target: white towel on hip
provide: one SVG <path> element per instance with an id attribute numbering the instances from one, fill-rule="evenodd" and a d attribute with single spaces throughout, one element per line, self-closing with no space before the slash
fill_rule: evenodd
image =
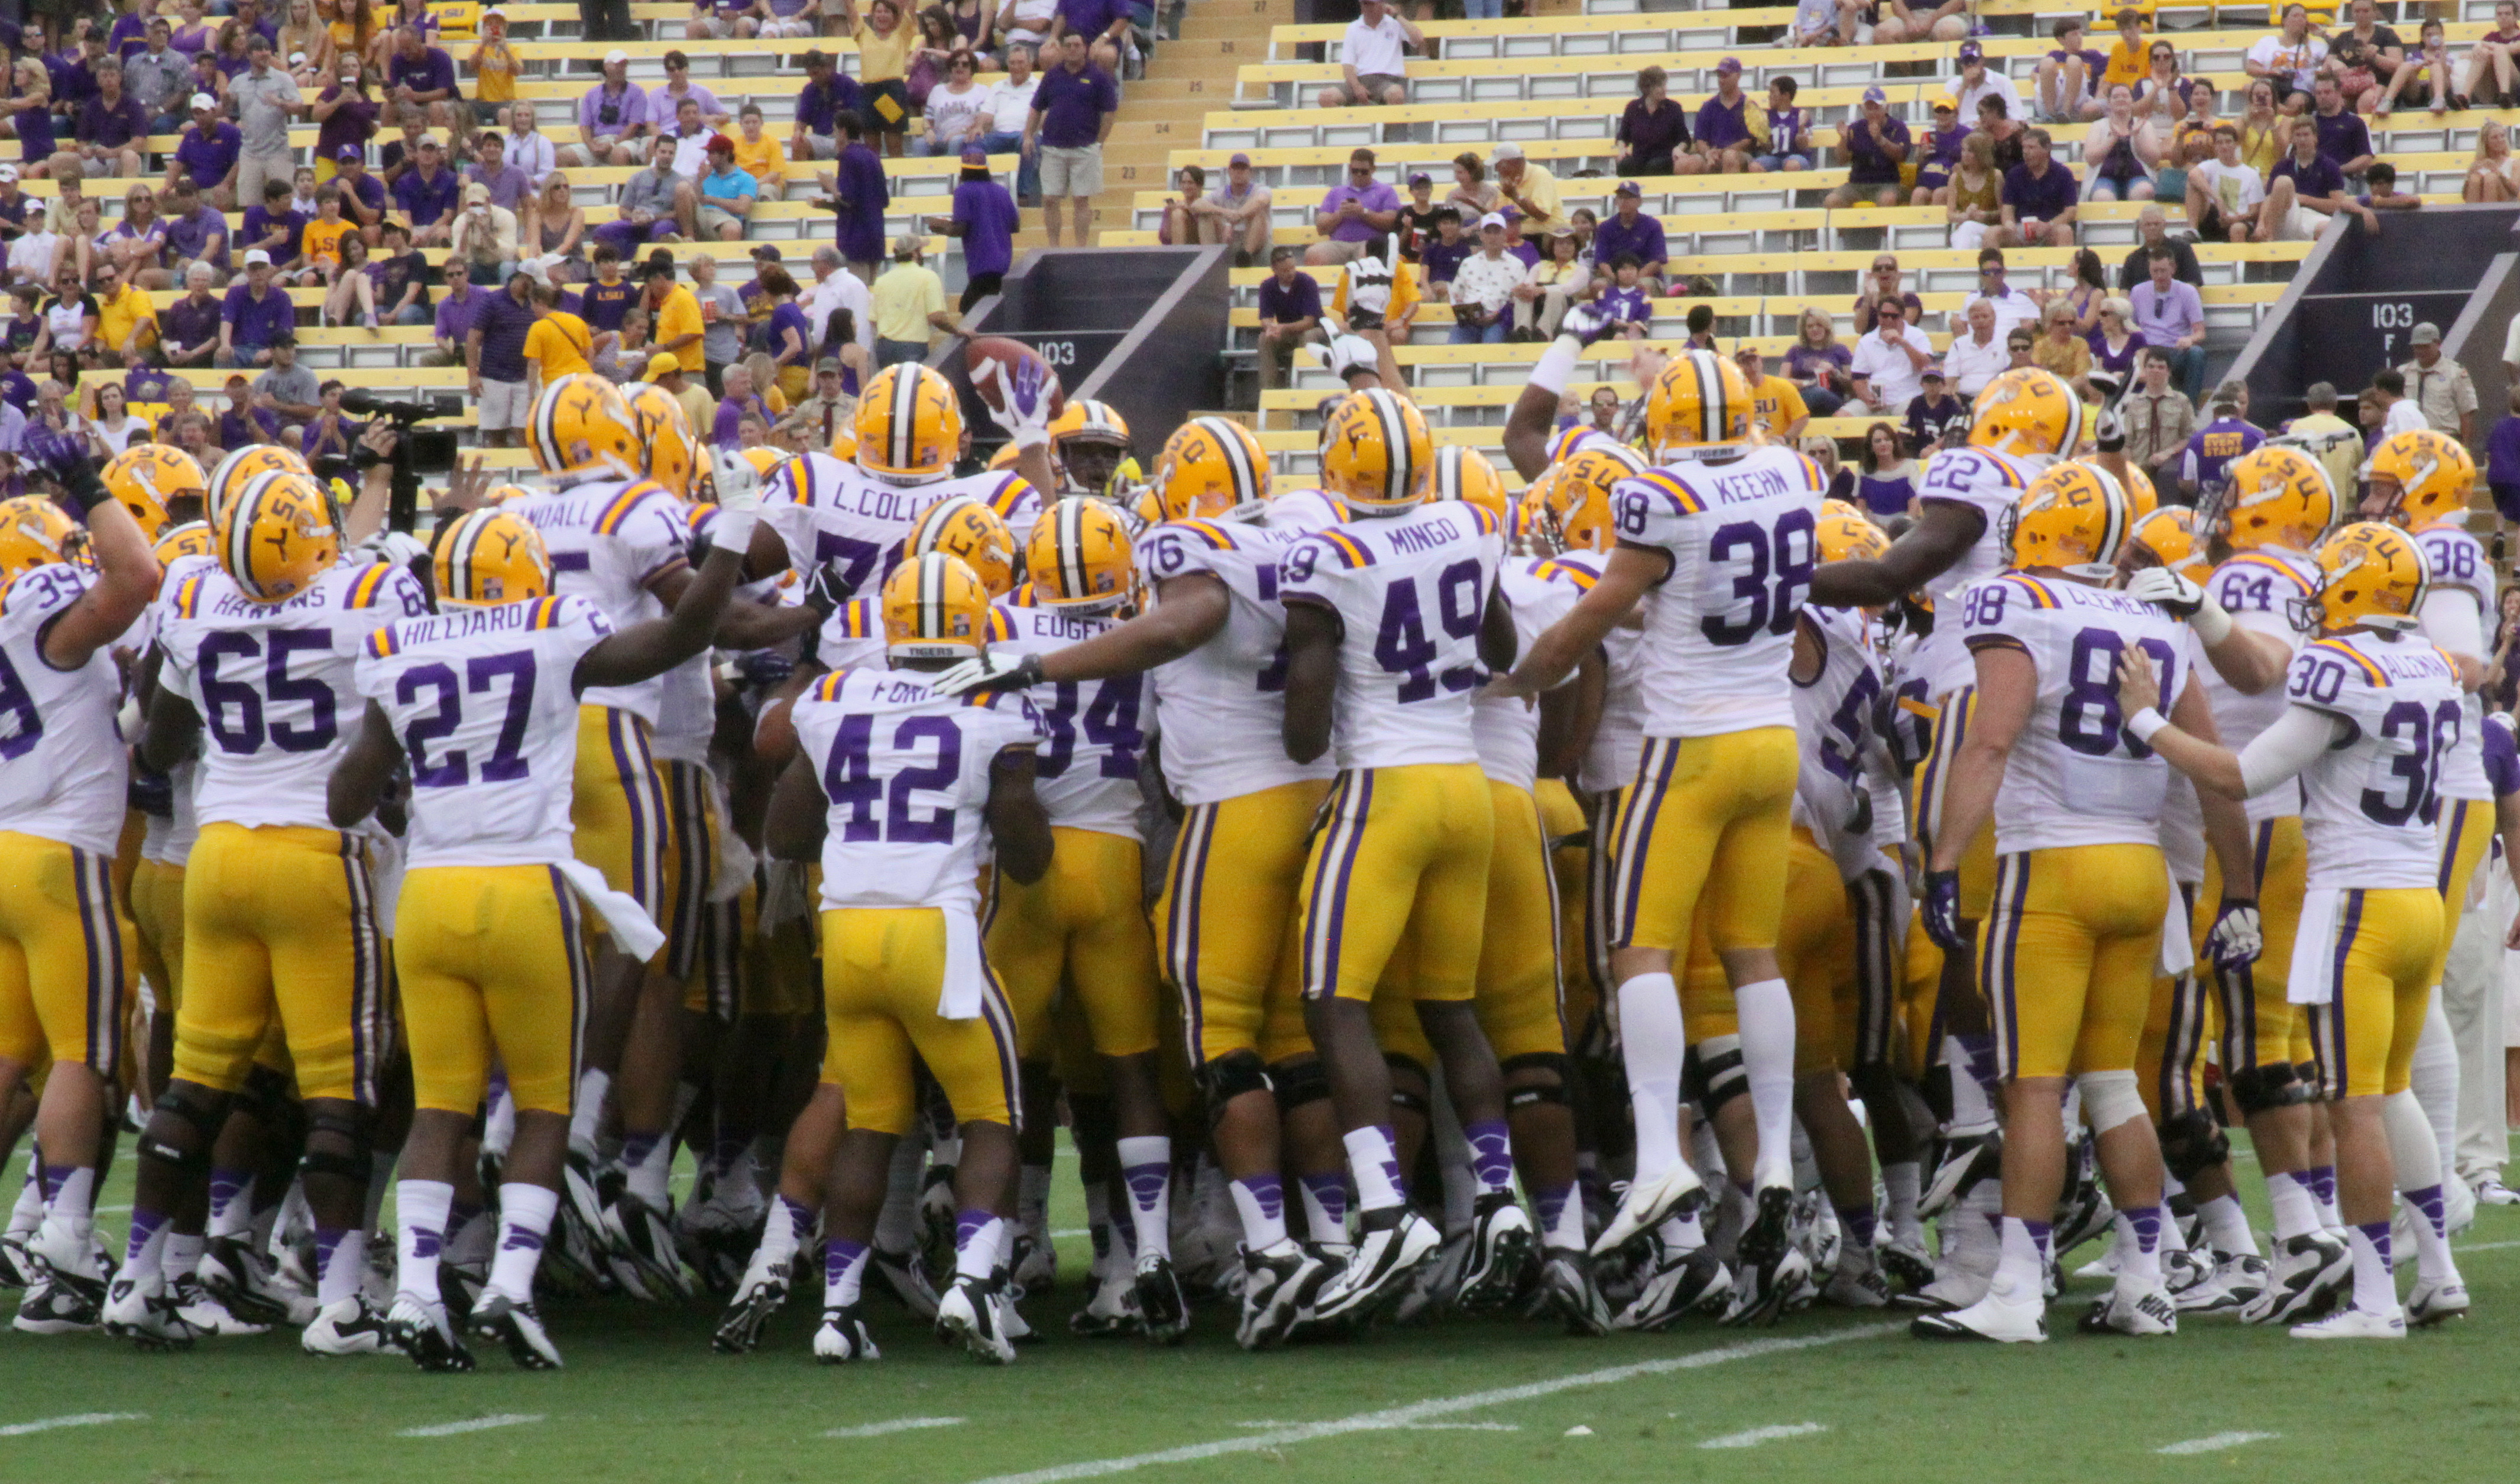
<path id="1" fill-rule="evenodd" d="M 664 944 L 667 936 L 634 896 L 610 888 L 600 871 L 572 858 L 555 863 L 555 868 L 606 923 L 617 950 L 642 963 L 654 955 Z"/>
<path id="2" fill-rule="evenodd" d="M 990 982 L 976 917 L 970 906 L 959 904 L 942 907 L 946 938 L 945 964 L 937 1015 L 945 1020 L 968 1020 L 980 1017 Z"/>
<path id="3" fill-rule="evenodd" d="M 2324 1005 L 2332 1002 L 2335 985 L 2334 961 L 2341 924 L 2345 888 L 2311 888 L 2305 895 L 2288 974 L 2287 1001 L 2299 1005 Z"/>
<path id="4" fill-rule="evenodd" d="M 2190 935 L 2188 901 L 2181 883 L 2173 872 L 2166 909 L 2165 921 L 2157 953 L 2157 969 L 2162 976 L 2175 978 L 2189 971 L 2196 965 Z"/>

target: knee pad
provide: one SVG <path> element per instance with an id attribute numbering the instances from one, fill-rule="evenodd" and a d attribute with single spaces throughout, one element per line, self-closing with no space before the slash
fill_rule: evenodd
<path id="1" fill-rule="evenodd" d="M 1275 1093 L 1282 1116 L 1310 1103 L 1329 1097 L 1329 1086 L 1326 1071 L 1317 1057 L 1281 1063 L 1270 1070 L 1270 1083 Z"/>
<path id="2" fill-rule="evenodd" d="M 1749 1090 L 1738 1035 L 1709 1038 L 1688 1048 L 1684 1058 L 1682 1085 L 1684 1095 L 1698 1102 L 1710 1119 L 1726 1103 Z"/>
<path id="3" fill-rule="evenodd" d="M 372 1172 L 372 1152 L 364 1119 L 329 1113 L 308 1114 L 307 1147 L 300 1157 L 300 1171 L 308 1177 L 329 1176 L 365 1186 Z M 324 1135 L 349 1144 L 348 1151 L 317 1147 L 317 1140 Z"/>
<path id="4" fill-rule="evenodd" d="M 289 1074 L 258 1064 L 249 1068 L 235 1105 L 240 1110 L 263 1122 L 269 1123 L 284 1115 L 291 1099 L 292 1080 Z"/>
<path id="5" fill-rule="evenodd" d="M 1254 1051 L 1239 1050 L 1208 1062 L 1196 1074 L 1206 1101 L 1210 1127 L 1222 1118 L 1224 1110 L 1234 1100 L 1249 1094 L 1272 1091 L 1269 1073 Z"/>
<path id="6" fill-rule="evenodd" d="M 1848 1072 L 1848 1079 L 1857 1097 L 1863 1101 L 1869 1110 L 1891 1104 L 1900 1097 L 1899 1080 L 1892 1068 L 1884 1062 L 1856 1066 Z"/>
<path id="7" fill-rule="evenodd" d="M 2232 1102 L 2244 1116 L 2307 1103 L 2311 1100 L 2312 1088 L 2301 1078 L 2298 1067 L 2290 1063 L 2272 1063 L 2268 1065 L 2226 1072 L 2226 1080 Z"/>
<path id="8" fill-rule="evenodd" d="M 2157 1132 L 2166 1168 L 2182 1184 L 2223 1163 L 2230 1151 L 2228 1136 L 2204 1108 L 2194 1108 L 2165 1121 Z"/>
<path id="9" fill-rule="evenodd" d="M 2135 1073 L 2127 1070 L 2086 1072 L 2077 1076 L 2075 1085 L 2080 1092 L 2084 1118 L 2095 1135 L 2103 1135 L 2118 1127 L 2147 1115 Z"/>
<path id="10" fill-rule="evenodd" d="M 190 1147 L 155 1137 L 146 1127 L 135 1144 L 140 1158 L 171 1166 L 175 1172 L 189 1180 L 204 1176 L 210 1167 L 211 1151 L 226 1113 L 225 1099 L 208 1107 L 198 1105 L 171 1087 L 155 1101 L 154 1112 L 171 1116 L 190 1129 Z"/>
<path id="11" fill-rule="evenodd" d="M 1571 1075 L 1567 1057 L 1556 1053 L 1529 1053 L 1510 1057 L 1501 1063 L 1500 1070 L 1508 1084 L 1505 1097 L 1508 1114 L 1519 1108 L 1546 1103 L 1571 1106 L 1570 1085 Z M 1512 1079 L 1519 1074 L 1539 1074 L 1547 1078 L 1515 1086 Z"/>
<path id="12" fill-rule="evenodd" d="M 1430 1116 L 1431 1108 L 1428 1093 L 1418 1091 L 1418 1087 L 1432 1087 L 1426 1067 L 1414 1057 L 1403 1055 L 1385 1053 L 1385 1061 L 1393 1075 L 1391 1102 L 1395 1109 L 1408 1111 L 1421 1118 Z"/>

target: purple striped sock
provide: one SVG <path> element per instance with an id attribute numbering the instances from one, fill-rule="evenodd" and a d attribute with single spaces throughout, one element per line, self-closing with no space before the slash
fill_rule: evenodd
<path id="1" fill-rule="evenodd" d="M 2046 1221 L 2026 1220 L 2021 1224 L 2044 1257 L 2049 1254 L 2052 1240 L 2052 1224 Z"/>
<path id="2" fill-rule="evenodd" d="M 2446 1237 L 2446 1204 L 2442 1186 L 2437 1184 L 2421 1189 L 2403 1192 L 2404 1198 L 2415 1207 L 2425 1218 L 2436 1236 Z"/>
<path id="3" fill-rule="evenodd" d="M 1876 1209 L 1869 1204 L 1842 1208 L 1838 1213 L 1840 1221 L 1847 1232 L 1860 1245 L 1869 1246 L 1873 1244 L 1877 1228 Z"/>
<path id="4" fill-rule="evenodd" d="M 1472 1169 L 1482 1194 L 1510 1190 L 1512 1172 L 1510 1142 L 1507 1123 L 1501 1118 L 1468 1123 L 1462 1129 L 1469 1147 Z"/>
<path id="5" fill-rule="evenodd" d="M 842 1280 L 848 1268 L 866 1256 L 870 1250 L 866 1244 L 833 1237 L 825 1243 L 825 1263 L 827 1282 L 836 1283 Z"/>
<path id="6" fill-rule="evenodd" d="M 623 1139 L 620 1163 L 626 1169 L 643 1165 L 652 1152 L 661 1136 L 657 1134 L 625 1133 Z"/>
<path id="7" fill-rule="evenodd" d="M 1344 1175 L 1336 1172 L 1322 1174 L 1310 1174 L 1300 1177 L 1304 1187 L 1329 1222 L 1340 1228 L 1335 1237 L 1314 1233 L 1314 1240 L 1345 1240 L 1344 1224 L 1348 1206 L 1348 1195 Z"/>
<path id="8" fill-rule="evenodd" d="M 1282 1181 L 1276 1173 L 1264 1171 L 1250 1176 L 1237 1179 L 1234 1183 L 1247 1193 L 1264 1218 L 1270 1220 L 1283 1219 L 1284 1195 Z"/>
<path id="9" fill-rule="evenodd" d="M 1535 1191 L 1535 1203 L 1541 1228 L 1544 1233 L 1552 1230 L 1561 1217 L 1574 1190 L 1572 1186 Z"/>
<path id="10" fill-rule="evenodd" d="M 2374 1223 L 2361 1224 L 2358 1229 L 2373 1248 L 2384 1268 L 2392 1266 L 2391 1236 L 2391 1224 L 2386 1220 Z"/>
<path id="11" fill-rule="evenodd" d="M 794 1238 L 800 1242 L 811 1230 L 814 1220 L 814 1213 L 812 1209 L 796 1202 L 781 1192 L 775 1196 L 780 1210 L 785 1212 Z"/>
<path id="12" fill-rule="evenodd" d="M 958 1251 L 966 1248 L 973 1237 L 996 1217 L 989 1211 L 973 1208 L 958 1212 L 955 1244 Z"/>
<path id="13" fill-rule="evenodd" d="M 249 1190 L 253 1172 L 248 1169 L 223 1168 L 213 1167 L 210 1173 L 208 1189 L 208 1212 L 213 1221 Z"/>
<path id="14" fill-rule="evenodd" d="M 59 1195 L 62 1187 L 78 1166 L 57 1166 L 47 1163 L 39 1164 L 39 1186 L 45 1205 L 50 1206 Z"/>
<path id="15" fill-rule="evenodd" d="M 2301 1178 L 2310 1186 L 2317 1200 L 2323 1205 L 2335 1204 L 2337 1191 L 2335 1166 L 2331 1165 L 2314 1167 L 2304 1172 Z"/>
<path id="16" fill-rule="evenodd" d="M 151 1239 L 166 1220 L 165 1213 L 136 1207 L 131 1217 L 124 1263 L 126 1267 L 136 1260 Z"/>
<path id="17" fill-rule="evenodd" d="M 2162 1228 L 2162 1207 L 2156 1205 L 2122 1209 L 2121 1214 L 2127 1217 L 2140 1252 L 2152 1252 L 2158 1249 Z"/>
<path id="18" fill-rule="evenodd" d="M 1979 1036 L 1960 1036 L 1956 1038 L 1966 1055 L 1966 1071 L 1992 1099 L 1995 1095 L 1997 1079 L 1996 1046 L 1992 1035 Z"/>
<path id="19" fill-rule="evenodd" d="M 1126 1167 L 1122 1172 L 1131 1199 L 1133 1210 L 1150 1206 L 1161 1193 L 1169 1178 L 1169 1166 L 1162 1164 L 1143 1164 Z"/>

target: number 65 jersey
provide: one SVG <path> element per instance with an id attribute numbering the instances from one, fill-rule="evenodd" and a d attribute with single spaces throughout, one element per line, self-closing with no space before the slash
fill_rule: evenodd
<path id="1" fill-rule="evenodd" d="M 2321 712 L 2343 723 L 2343 738 L 2302 772 L 2309 887 L 2439 888 L 2440 849 L 2434 823 L 2443 769 L 2463 742 L 2463 696 L 2448 656 L 2418 638 L 2354 633 L 2318 639 L 2294 655 L 2285 691 L 2292 703 Z"/>
<path id="2" fill-rule="evenodd" d="M 2027 654 L 2037 670 L 2036 691 L 2028 722 L 2011 749 L 1995 806 L 1996 850 L 2000 855 L 2096 844 L 2158 844 L 2170 770 L 2154 751 L 2124 729 L 2115 674 L 2127 648 L 2140 648 L 2155 668 L 2166 712 L 2188 681 L 2189 644 L 2184 627 L 2158 607 L 2101 588 L 2009 572 L 1970 588 L 1961 599 L 1962 633 L 1969 652 L 2007 647 Z"/>

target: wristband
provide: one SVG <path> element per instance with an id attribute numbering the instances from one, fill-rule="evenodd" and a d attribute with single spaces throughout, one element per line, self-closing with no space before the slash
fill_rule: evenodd
<path id="1" fill-rule="evenodd" d="M 2125 730 L 2139 742 L 2148 743 L 2155 735 L 2171 725 L 2170 720 L 2153 707 L 2145 707 L 2136 713 L 2125 722 Z"/>
<path id="2" fill-rule="evenodd" d="M 722 505 L 709 534 L 713 549 L 734 551 L 740 561 L 748 549 L 759 518 L 757 509 L 727 510 Z"/>
<path id="3" fill-rule="evenodd" d="M 1562 334 L 1555 337 L 1539 359 L 1529 379 L 1528 384 L 1546 391 L 1553 396 L 1561 396 L 1582 351 L 1581 338 L 1570 334 Z"/>
<path id="4" fill-rule="evenodd" d="M 2188 618 L 2189 625 L 2200 641 L 2209 649 L 2220 645 L 2233 632 L 2234 624 L 2230 616 L 2212 596 L 2210 592 L 2206 592 L 2195 613 Z"/>
<path id="5" fill-rule="evenodd" d="M 112 494 L 93 469 L 81 461 L 60 475 L 57 480 L 68 501 L 75 506 L 84 524 L 97 507 L 112 502 Z"/>

